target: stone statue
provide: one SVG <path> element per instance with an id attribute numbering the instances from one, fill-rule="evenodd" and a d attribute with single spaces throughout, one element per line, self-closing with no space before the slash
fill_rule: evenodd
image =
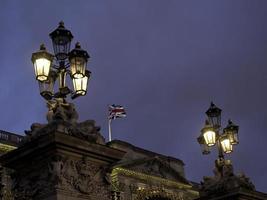
<path id="1" fill-rule="evenodd" d="M 214 177 L 204 177 L 200 187 L 200 195 L 202 196 L 215 194 L 217 193 L 230 191 L 237 188 L 244 188 L 250 190 L 255 190 L 255 187 L 249 179 L 243 174 L 239 175 L 235 175 L 234 172 L 233 167 L 230 161 L 231 160 L 222 160 L 218 161 L 218 159 L 216 162 L 216 166 L 214 170 Z"/>
<path id="2" fill-rule="evenodd" d="M 53 100 L 49 100 L 47 103 L 48 110 L 47 117 L 48 123 L 55 121 L 67 121 L 71 123 L 76 123 L 78 119 L 78 114 L 76 111 L 74 104 L 70 103 L 67 103 L 65 99 L 61 98 L 60 98 Z"/>
<path id="3" fill-rule="evenodd" d="M 33 139 L 42 135 L 45 135 L 54 132 L 59 132 L 92 142 L 100 144 L 105 144 L 105 141 L 103 137 L 100 133 L 100 127 L 95 126 L 95 120 L 87 120 L 83 122 L 78 123 L 78 114 L 73 103 L 68 103 L 65 99 L 61 98 L 55 98 L 57 99 L 47 101 L 47 105 L 48 109 L 47 118 L 48 124 L 44 124 L 36 123 L 32 124 L 31 130 L 25 132 L 26 136 L 22 144 Z"/>

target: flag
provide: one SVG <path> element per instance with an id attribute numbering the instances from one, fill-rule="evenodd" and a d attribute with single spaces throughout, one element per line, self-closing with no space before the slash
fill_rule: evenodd
<path id="1" fill-rule="evenodd" d="M 123 118 L 126 117 L 126 113 L 124 107 L 119 105 L 113 105 L 115 104 L 109 106 L 109 119 Z"/>

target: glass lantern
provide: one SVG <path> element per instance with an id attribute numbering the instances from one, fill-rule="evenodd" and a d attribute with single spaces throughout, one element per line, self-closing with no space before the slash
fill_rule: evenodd
<path id="1" fill-rule="evenodd" d="M 204 139 L 205 144 L 210 147 L 215 145 L 216 143 L 216 134 L 214 130 L 213 125 L 212 127 L 206 119 L 206 122 L 204 127 L 201 131 L 202 134 Z"/>
<path id="2" fill-rule="evenodd" d="M 236 125 L 230 120 L 228 120 L 228 124 L 226 128 L 224 128 L 224 134 L 228 135 L 229 138 L 232 145 L 235 145 L 239 143 L 238 132 L 239 128 L 240 127 Z"/>
<path id="3" fill-rule="evenodd" d="M 31 59 L 34 66 L 35 74 L 37 80 L 40 81 L 46 81 L 48 78 L 51 66 L 53 59 L 53 55 L 47 52 L 45 47 L 44 44 L 42 44 L 39 51 L 32 54 L 32 58 Z"/>
<path id="4" fill-rule="evenodd" d="M 53 91 L 54 85 L 56 78 L 56 72 L 52 71 L 51 70 L 50 75 L 46 81 L 39 81 L 39 88 L 41 96 L 42 96 L 47 100 L 51 100 L 53 96 Z"/>
<path id="5" fill-rule="evenodd" d="M 216 130 L 217 129 L 221 127 L 221 109 L 217 107 L 216 106 L 212 101 L 210 107 L 206 112 L 207 117 L 208 116 L 209 121 L 213 126 Z"/>
<path id="6" fill-rule="evenodd" d="M 231 153 L 233 151 L 233 147 L 228 136 L 226 135 L 222 135 L 220 141 L 223 152 L 227 154 Z"/>
<path id="7" fill-rule="evenodd" d="M 86 66 L 87 66 L 87 62 L 90 56 L 89 55 L 86 51 L 82 49 L 80 43 L 76 43 L 75 47 L 69 54 L 69 59 L 71 70 L 71 76 L 74 78 L 81 78 L 85 76 Z"/>
<path id="8" fill-rule="evenodd" d="M 80 78 L 75 78 L 71 79 L 73 80 L 74 93 L 72 97 L 73 99 L 79 96 L 83 96 L 86 95 L 87 90 L 87 86 L 88 80 L 90 77 L 91 72 L 90 72 L 86 70 L 85 75 L 84 77 Z"/>
<path id="9" fill-rule="evenodd" d="M 65 29 L 64 22 L 61 21 L 59 24 L 58 28 L 49 34 L 51 39 L 52 39 L 53 47 L 55 55 L 58 60 L 65 60 L 67 57 L 70 50 L 70 48 L 71 40 L 73 39 L 73 35 L 72 34 L 69 30 Z"/>

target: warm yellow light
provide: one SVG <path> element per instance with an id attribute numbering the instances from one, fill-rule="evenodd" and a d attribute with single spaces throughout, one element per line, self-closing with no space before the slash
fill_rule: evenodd
<path id="1" fill-rule="evenodd" d="M 221 139 L 221 145 L 224 152 L 225 153 L 231 153 L 233 151 L 233 147 L 231 143 L 229 138 L 227 137 L 225 137 Z"/>
<path id="2" fill-rule="evenodd" d="M 73 82 L 74 90 L 76 95 L 84 95 L 86 94 L 87 86 L 88 78 L 89 77 L 85 76 L 81 78 L 73 78 Z"/>
<path id="3" fill-rule="evenodd" d="M 205 132 L 204 131 L 203 135 L 205 142 L 208 146 L 212 146 L 215 145 L 216 141 L 216 133 L 214 131 L 210 130 L 209 130 Z"/>
<path id="4" fill-rule="evenodd" d="M 231 133 L 230 135 L 229 133 L 229 138 L 232 145 L 234 145 L 238 144 L 238 134 L 236 133 Z"/>
<path id="5" fill-rule="evenodd" d="M 35 71 L 36 79 L 40 81 L 44 81 L 48 79 L 48 77 L 50 69 L 51 61 L 45 58 L 38 58 L 40 59 L 36 59 L 34 63 L 34 67 Z"/>
<path id="6" fill-rule="evenodd" d="M 138 188 L 139 192 L 140 190 L 144 190 L 146 188 L 142 187 L 139 186 Z"/>
<path id="7" fill-rule="evenodd" d="M 74 78 L 83 78 L 85 75 L 86 64 L 86 60 L 84 58 L 80 57 L 76 57 L 72 59 L 71 60 L 71 64 L 70 62 L 71 68 L 71 74 L 73 77 Z"/>

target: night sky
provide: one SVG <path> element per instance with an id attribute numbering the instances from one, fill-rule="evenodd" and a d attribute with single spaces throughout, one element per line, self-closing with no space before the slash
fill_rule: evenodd
<path id="1" fill-rule="evenodd" d="M 211 176 L 217 151 L 214 147 L 213 153 L 207 156 L 202 155 L 196 139 L 199 135 L 205 119 L 205 112 L 212 101 L 223 110 L 222 122 L 224 127 L 229 117 L 240 126 L 240 144 L 234 148 L 234 153 L 226 157 L 232 160 L 236 172 L 244 172 L 253 182 L 259 191 L 266 192 L 267 166 L 266 152 L 267 138 L 267 0 L 261 0 L 119 0 L 75 0 L 57 1 L 53 0 L 39 1 L 1 0 L 0 13 L 0 70 L 0 92 L 1 116 L 0 129 L 20 134 L 29 129 L 33 122 L 45 123 L 47 110 L 45 100 L 40 96 L 31 61 L 31 54 L 39 49 L 40 43 L 45 43 L 48 50 L 52 52 L 52 45 L 48 34 L 56 28 L 59 21 L 64 20 L 66 28 L 72 31 L 74 37 L 72 48 L 78 40 L 91 56 L 89 68 L 92 74 L 87 96 L 73 100 L 80 115 L 80 120 L 93 119 L 102 127 L 101 132 L 108 139 L 107 114 L 107 105 L 112 103 L 126 106 L 127 118 L 115 120 L 112 125 L 113 138 L 123 140 L 143 148 L 182 159 L 185 163 L 186 175 L 188 179 L 199 182 L 203 176 Z"/>

